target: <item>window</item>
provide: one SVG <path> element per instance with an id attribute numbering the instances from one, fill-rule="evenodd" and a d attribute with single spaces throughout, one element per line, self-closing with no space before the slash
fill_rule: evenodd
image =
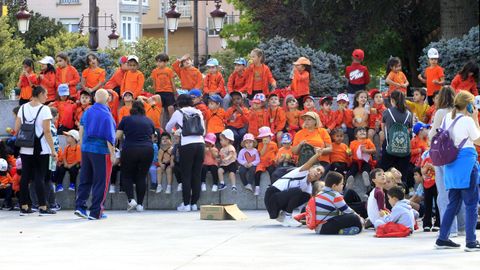
<path id="1" fill-rule="evenodd" d="M 134 5 L 138 5 L 138 1 L 136 0 L 122 0 L 122 4 Z M 143 0 L 143 6 L 148 6 L 148 0 Z"/>
<path id="2" fill-rule="evenodd" d="M 71 19 L 59 19 L 59 20 L 62 24 L 65 29 L 69 32 L 79 32 L 79 28 L 78 23 L 79 25 L 79 19 L 75 18 Z"/>
<path id="3" fill-rule="evenodd" d="M 218 37 L 219 35 L 219 31 L 216 31 L 214 28 L 213 18 L 212 17 L 208 17 L 207 24 L 208 31 L 208 35 L 211 37 Z M 232 24 L 235 23 L 235 15 L 226 15 L 224 19 L 224 26 L 228 24 Z"/>
<path id="4" fill-rule="evenodd" d="M 59 0 L 58 3 L 58 5 L 76 5 L 80 4 L 80 0 Z"/>
<path id="5" fill-rule="evenodd" d="M 140 28 L 139 20 L 138 16 L 130 15 L 122 15 L 121 18 L 121 32 L 123 40 L 127 42 L 134 42 L 138 41 Z"/>
<path id="6" fill-rule="evenodd" d="M 177 11 L 181 14 L 181 18 L 188 18 L 192 17 L 192 9 L 191 5 L 189 1 L 181 1 L 181 0 L 177 2 L 176 7 Z M 168 2 L 162 1 L 161 6 L 160 4 L 159 18 L 163 18 L 165 13 L 170 10 L 170 5 Z"/>

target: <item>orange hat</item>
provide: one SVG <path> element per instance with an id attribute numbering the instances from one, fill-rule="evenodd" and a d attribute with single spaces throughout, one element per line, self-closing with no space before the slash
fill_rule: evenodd
<path id="1" fill-rule="evenodd" d="M 363 61 L 364 57 L 364 51 L 361 49 L 355 49 L 352 54 L 353 57 L 361 61 Z"/>
<path id="2" fill-rule="evenodd" d="M 305 57 L 301 57 L 299 58 L 298 58 L 296 62 L 292 63 L 295 65 L 311 65 L 311 61 L 307 58 Z"/>

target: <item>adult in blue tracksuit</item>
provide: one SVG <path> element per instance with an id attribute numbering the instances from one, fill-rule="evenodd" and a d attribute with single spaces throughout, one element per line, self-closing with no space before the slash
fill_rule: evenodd
<path id="1" fill-rule="evenodd" d="M 95 93 L 95 104 L 85 111 L 80 122 L 80 131 L 82 158 L 82 166 L 76 201 L 76 208 L 75 215 L 85 218 L 92 219 L 99 219 L 103 217 L 104 204 L 109 185 L 112 167 L 112 163 L 115 158 L 115 150 L 114 146 L 115 140 L 115 124 L 109 108 L 106 104 L 109 96 L 107 90 L 101 89 Z M 87 215 L 87 200 L 90 195 L 90 190 L 92 194 L 92 201 L 89 215 Z"/>
<path id="2" fill-rule="evenodd" d="M 474 97 L 471 93 L 464 91 L 460 91 L 455 98 L 454 103 L 454 109 L 444 117 L 445 127 L 449 128 L 456 120 L 456 122 L 451 131 L 451 136 L 455 145 L 459 150 L 458 154 L 455 160 L 444 167 L 444 180 L 445 186 L 448 191 L 448 205 L 441 222 L 440 232 L 435 245 L 437 249 L 456 248 L 461 247 L 449 239 L 449 232 L 455 216 L 458 212 L 463 201 L 465 208 L 465 222 L 466 244 L 465 251 L 480 251 L 480 243 L 476 239 L 475 231 L 476 227 L 478 211 L 479 196 L 478 192 L 479 178 L 478 164 L 477 160 L 478 156 L 474 144 L 480 145 L 480 128 L 478 118 L 478 111 L 474 105 Z M 444 153 L 448 155 L 452 153 Z"/>

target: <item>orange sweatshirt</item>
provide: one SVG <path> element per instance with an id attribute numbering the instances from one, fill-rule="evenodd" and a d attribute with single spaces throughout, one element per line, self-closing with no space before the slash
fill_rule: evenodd
<path id="1" fill-rule="evenodd" d="M 31 72 L 28 76 L 20 75 L 20 86 L 19 84 L 20 92 L 20 98 L 22 99 L 29 100 L 32 96 L 32 87 L 33 86 L 38 84 L 38 79 L 35 73 Z M 31 87 L 30 82 L 33 85 Z"/>
<path id="2" fill-rule="evenodd" d="M 118 116 L 118 123 L 120 123 L 123 118 L 127 116 L 130 116 L 130 109 L 132 108 L 132 104 L 126 104 L 120 108 Z"/>
<path id="3" fill-rule="evenodd" d="M 9 173 L 8 173 L 4 176 L 0 176 L 0 184 L 5 185 L 14 183 L 13 182 L 13 180 Z"/>
<path id="4" fill-rule="evenodd" d="M 235 71 L 229 76 L 227 86 L 229 94 L 230 92 L 236 91 L 244 93 L 247 93 L 245 88 L 247 79 L 244 70 L 241 75 L 239 72 Z"/>
<path id="5" fill-rule="evenodd" d="M 268 122 L 266 117 L 266 113 L 265 109 L 261 109 L 256 111 L 254 110 L 250 110 L 248 120 L 249 124 L 248 129 L 248 133 L 250 133 L 257 137 L 259 133 L 259 128 L 263 126 L 268 126 Z"/>
<path id="6" fill-rule="evenodd" d="M 331 110 L 332 111 L 327 112 L 322 109 L 318 112 L 321 121 L 323 125 L 323 127 L 332 131 L 336 126 L 337 125 L 336 112 Z"/>
<path id="7" fill-rule="evenodd" d="M 76 109 L 75 114 L 75 125 L 78 127 L 80 125 L 80 121 L 83 114 L 91 105 L 90 104 L 84 105 L 79 104 Z"/>
<path id="8" fill-rule="evenodd" d="M 163 110 L 161 100 L 157 100 L 155 104 L 153 106 L 145 102 L 144 103 L 144 104 L 146 115 L 153 122 L 154 126 L 157 130 L 161 128 L 161 118 Z"/>
<path id="9" fill-rule="evenodd" d="M 298 130 L 302 127 L 300 127 L 300 122 L 302 114 L 302 112 L 297 109 L 296 110 L 290 111 L 286 111 L 286 121 L 287 127 L 291 130 Z"/>
<path id="10" fill-rule="evenodd" d="M 418 136 L 415 136 L 415 137 L 411 139 L 411 154 L 410 163 L 413 164 L 417 164 L 421 158 L 421 156 L 425 151 L 429 149 L 428 144 L 428 138 L 422 139 Z"/>
<path id="11" fill-rule="evenodd" d="M 206 120 L 207 124 L 207 133 L 216 133 L 214 134 L 221 133 L 225 128 L 224 122 L 225 120 L 225 112 L 223 108 L 219 108 L 213 111 L 210 109 L 207 110 Z"/>
<path id="12" fill-rule="evenodd" d="M 138 70 L 134 72 L 129 70 L 124 75 L 120 91 L 120 95 L 123 96 L 123 94 L 127 91 L 129 91 L 133 93 L 133 97 L 136 98 L 142 93 L 145 80 L 143 73 L 139 71 Z"/>
<path id="13" fill-rule="evenodd" d="M 240 114 L 236 109 L 236 107 L 231 107 L 226 111 L 225 116 L 225 122 L 226 126 L 230 126 L 238 129 L 244 127 L 248 125 L 249 110 L 245 107 L 242 106 L 241 109 L 242 113 Z"/>
<path id="14" fill-rule="evenodd" d="M 104 69 L 98 67 L 94 69 L 90 68 L 86 68 L 82 73 L 82 77 L 84 78 L 85 82 L 85 87 L 90 88 L 92 88 L 96 86 L 100 83 L 104 82 L 106 77 L 106 73 Z"/>
<path id="15" fill-rule="evenodd" d="M 207 74 L 204 79 L 204 86 L 203 90 L 204 94 L 218 94 L 223 97 L 226 95 L 224 78 L 223 77 L 221 73 L 217 71 L 215 74 Z"/>
<path id="16" fill-rule="evenodd" d="M 153 87 L 156 93 L 163 92 L 168 92 L 173 93 L 174 91 L 174 86 L 172 86 L 172 80 L 175 76 L 173 71 L 170 68 L 166 67 L 161 69 L 160 68 L 156 68 L 152 71 L 151 76 L 151 77 L 153 81 Z"/>
<path id="17" fill-rule="evenodd" d="M 350 143 L 350 148 L 352 152 L 352 159 L 355 160 L 362 160 L 357 156 L 357 152 L 359 148 L 363 145 L 364 145 L 367 150 L 374 150 L 376 149 L 374 144 L 373 143 L 370 139 L 366 138 L 367 139 L 355 140 Z M 370 154 L 369 154 L 371 159 L 372 155 Z"/>
<path id="18" fill-rule="evenodd" d="M 69 129 L 71 129 L 75 127 L 75 114 L 77 106 L 73 101 L 69 100 L 61 101 L 62 100 L 58 100 L 50 104 L 58 110 L 58 121 L 59 125 L 65 127 Z"/>
<path id="19" fill-rule="evenodd" d="M 353 111 L 349 109 L 345 109 L 342 111 L 343 110 L 338 110 L 336 111 L 337 127 L 341 127 L 342 124 L 344 124 L 349 128 L 353 128 Z"/>
<path id="20" fill-rule="evenodd" d="M 49 72 L 47 73 L 41 73 L 38 77 L 39 84 L 46 90 L 47 90 L 47 102 L 49 102 L 54 101 L 57 95 L 56 86 L 56 76 L 55 72 Z M 40 76 L 42 76 L 43 74 L 43 78 L 41 80 Z"/>
<path id="21" fill-rule="evenodd" d="M 269 95 L 269 85 L 276 82 L 268 66 L 264 64 L 258 67 L 254 66 L 254 64 L 250 64 L 245 71 L 246 80 L 246 84 L 245 88 L 247 93 L 251 94 L 253 90 L 262 90 L 265 95 Z"/>
<path id="22" fill-rule="evenodd" d="M 291 84 L 291 89 L 293 92 L 295 97 L 305 96 L 310 94 L 310 85 L 309 87 L 310 81 L 310 76 L 309 72 L 304 70 L 305 71 L 300 72 L 296 69 L 294 69 L 293 78 Z"/>
<path id="23" fill-rule="evenodd" d="M 77 91 L 76 87 L 77 85 L 80 81 L 80 76 L 78 72 L 73 66 L 69 65 L 68 65 L 64 68 L 57 68 L 56 71 L 56 88 L 57 88 L 59 84 L 68 84 L 70 92 L 70 97 L 75 98 L 77 98 Z"/>
<path id="24" fill-rule="evenodd" d="M 263 156 L 261 152 L 264 146 L 263 142 L 259 143 L 258 148 L 257 148 L 260 154 L 260 162 L 257 166 L 256 171 L 266 171 L 266 168 L 274 164 L 276 156 L 278 151 L 278 147 L 276 143 L 272 141 L 270 141 L 267 146 L 267 149 Z"/>
<path id="25" fill-rule="evenodd" d="M 379 122 L 381 123 L 382 121 L 383 112 L 387 109 L 386 108 L 384 104 L 372 104 L 374 105 L 370 108 L 369 121 L 369 128 L 374 129 L 376 128 L 376 123 Z"/>
<path id="26" fill-rule="evenodd" d="M 275 108 L 277 109 L 267 108 L 265 117 L 268 124 L 271 129 L 272 133 L 276 134 L 284 129 L 286 124 L 286 116 L 285 111 L 280 107 Z"/>
<path id="27" fill-rule="evenodd" d="M 473 76 L 468 76 L 467 80 L 463 80 L 461 76 L 462 75 L 457 74 L 454 78 L 451 83 L 451 86 L 455 91 L 457 93 L 462 90 L 468 91 L 469 92 L 476 96 L 478 95 L 477 83 L 474 79 Z"/>
<path id="28" fill-rule="evenodd" d="M 178 60 L 172 65 L 173 69 L 179 78 L 181 82 L 181 85 L 182 89 L 189 90 L 196 88 L 194 89 L 201 89 L 202 87 L 203 77 L 199 70 L 197 68 L 193 67 L 188 68 L 180 67 L 180 61 Z"/>
<path id="29" fill-rule="evenodd" d="M 117 68 L 117 69 L 109 80 L 105 85 L 104 88 L 107 89 L 112 89 L 112 90 L 117 87 L 121 87 L 125 72 L 122 68 Z"/>

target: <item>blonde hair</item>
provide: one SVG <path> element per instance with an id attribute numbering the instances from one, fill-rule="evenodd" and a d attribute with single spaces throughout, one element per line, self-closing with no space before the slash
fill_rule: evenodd
<path id="1" fill-rule="evenodd" d="M 312 191 L 312 195 L 315 196 L 322 192 L 323 188 L 325 187 L 325 183 L 322 181 L 315 181 L 313 184 Z"/>
<path id="2" fill-rule="evenodd" d="M 452 119 L 455 119 L 457 111 L 461 111 L 465 109 L 469 103 L 470 104 L 473 103 L 475 97 L 469 92 L 465 91 L 461 91 L 455 96 L 454 103 L 454 108 L 452 111 Z"/>
<path id="3" fill-rule="evenodd" d="M 394 180 L 394 176 L 392 172 L 391 171 L 387 171 L 384 173 L 386 178 L 389 179 L 390 179 Z"/>
<path id="4" fill-rule="evenodd" d="M 260 61 L 263 65 L 265 62 L 265 56 L 263 50 L 262 50 L 258 48 L 254 48 L 251 52 L 251 54 L 253 53 L 260 58 Z"/>

